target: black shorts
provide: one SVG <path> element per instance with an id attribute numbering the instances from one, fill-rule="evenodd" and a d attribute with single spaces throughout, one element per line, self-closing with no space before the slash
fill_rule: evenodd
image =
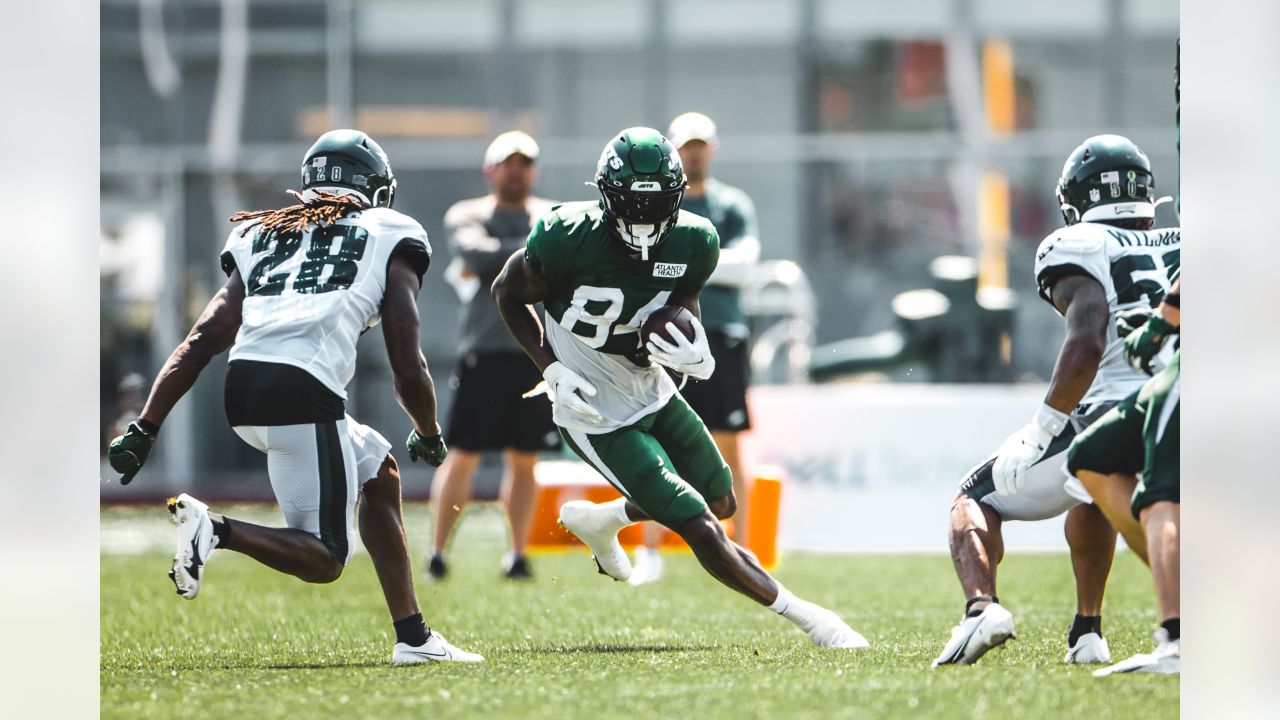
<path id="1" fill-rule="evenodd" d="M 551 405 L 545 395 L 522 399 L 523 394 L 543 380 L 532 361 L 523 353 L 496 352 L 492 353 L 476 352 L 461 357 L 450 381 L 455 393 L 445 438 L 447 445 L 462 450 L 476 452 L 511 448 L 527 452 L 559 450 L 561 439 L 552 420 Z"/>
<path id="2" fill-rule="evenodd" d="M 289 364 L 238 359 L 229 362 L 224 385 L 224 407 L 230 426 L 279 426 L 320 423 L 345 420 L 345 402 L 307 371 Z"/>
<path id="3" fill-rule="evenodd" d="M 750 419 L 747 406 L 746 395 L 750 374 L 747 338 L 731 337 L 720 331 L 708 330 L 707 335 L 709 346 L 716 363 L 715 371 L 709 379 L 704 381 L 690 380 L 680 392 L 695 412 L 712 431 L 742 431 L 750 429 Z"/>

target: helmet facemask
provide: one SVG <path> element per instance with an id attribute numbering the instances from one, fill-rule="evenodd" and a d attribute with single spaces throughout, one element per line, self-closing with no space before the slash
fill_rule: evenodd
<path id="1" fill-rule="evenodd" d="M 658 187 L 647 189 L 649 185 L 658 186 L 657 182 L 635 182 L 629 190 L 609 187 L 602 177 L 596 183 L 602 195 L 607 231 L 628 247 L 639 252 L 642 260 L 649 261 L 649 250 L 663 243 L 675 225 L 684 191 L 683 187 L 672 190 L 663 190 Z"/>

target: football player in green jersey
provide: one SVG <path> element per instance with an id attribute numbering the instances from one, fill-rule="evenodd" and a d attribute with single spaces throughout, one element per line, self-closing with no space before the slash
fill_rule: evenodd
<path id="1" fill-rule="evenodd" d="M 711 176 L 710 169 L 719 144 L 716 125 L 707 115 L 688 111 L 671 120 L 666 137 L 677 147 L 689 182 L 681 208 L 709 219 L 716 229 L 721 249 L 718 264 L 700 295 L 700 321 L 706 329 L 711 353 L 716 362 L 716 373 L 707 381 L 682 387 L 682 395 L 706 425 L 732 473 L 735 497 L 740 501 L 730 537 L 737 543 L 747 544 L 750 486 L 740 447 L 740 434 L 750 429 L 747 391 L 750 378 L 749 326 L 740 301 L 741 290 L 759 261 L 761 249 L 754 205 L 745 192 Z M 651 522 L 645 526 L 644 545 L 635 551 L 635 567 L 629 582 L 634 586 L 659 580 L 663 561 L 658 550 L 663 529 Z"/>
<path id="2" fill-rule="evenodd" d="M 754 556 L 728 539 L 718 519 L 730 517 L 737 507 L 730 472 L 706 427 L 684 401 L 667 369 L 697 381 L 709 377 L 716 367 L 700 322 L 693 321 L 694 337 L 688 339 L 669 323 L 675 343 L 641 345 L 641 327 L 652 312 L 665 305 L 677 305 L 699 315 L 699 292 L 718 263 L 718 237 L 710 221 L 679 209 L 687 180 L 676 148 L 655 129 L 636 127 L 622 131 L 604 147 L 594 179 L 602 200 L 557 205 L 531 231 L 524 251 L 513 253 L 491 288 L 504 322 L 544 376 L 556 426 L 572 448 L 624 495 L 611 503 L 568 502 L 560 510 L 560 522 L 590 548 L 602 573 L 622 582 L 630 577 L 631 565 L 616 536 L 623 527 L 650 518 L 679 533 L 711 576 L 794 622 L 817 646 L 863 648 L 868 643 L 833 612 L 795 597 L 762 569 Z M 530 307 L 539 302 L 545 307 L 545 325 Z"/>
<path id="3" fill-rule="evenodd" d="M 1116 530 L 1152 570 L 1162 626 L 1153 633 L 1157 646 L 1153 652 L 1139 654 L 1093 673 L 1096 678 L 1118 673 L 1178 674 L 1180 665 L 1180 348 L 1170 364 L 1074 440 L 1068 450 L 1067 472 L 1080 480 Z M 1180 275 L 1154 312 L 1142 307 L 1118 317 L 1119 334 L 1124 337 L 1124 357 L 1133 368 L 1153 375 L 1152 360 L 1171 336 L 1180 334 Z M 1175 118 L 1179 133 L 1178 149 L 1180 158 L 1180 40 L 1175 61 Z"/>
<path id="4" fill-rule="evenodd" d="M 1068 472 L 1079 478 L 1113 526 L 1122 534 L 1130 548 L 1151 567 L 1162 624 L 1155 634 L 1157 646 L 1153 652 L 1139 654 L 1094 673 L 1098 678 L 1117 673 L 1144 673 L 1177 674 L 1180 670 L 1180 593 L 1179 589 L 1180 527 L 1180 353 L 1175 353 L 1172 363 L 1074 439 L 1068 451 Z M 1121 317 L 1121 332 L 1128 330 L 1123 352 L 1130 365 L 1151 375 L 1153 359 L 1169 338 L 1180 333 L 1180 278 L 1158 307 L 1136 328 L 1135 314 Z"/>

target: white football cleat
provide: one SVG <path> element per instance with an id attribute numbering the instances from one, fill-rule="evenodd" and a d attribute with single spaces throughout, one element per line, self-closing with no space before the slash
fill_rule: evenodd
<path id="1" fill-rule="evenodd" d="M 845 649 L 860 649 L 869 647 L 869 642 L 861 635 L 848 626 L 841 618 L 832 611 L 819 607 L 814 616 L 814 625 L 805 632 L 813 644 L 819 647 Z"/>
<path id="2" fill-rule="evenodd" d="M 630 578 L 632 571 L 630 560 L 617 539 L 619 530 L 611 508 L 606 508 L 591 502 L 578 500 L 565 503 L 560 509 L 559 523 L 585 543 L 592 552 L 600 573 L 624 582 Z"/>
<path id="3" fill-rule="evenodd" d="M 1079 637 L 1074 645 L 1068 649 L 1063 661 L 1066 664 L 1106 664 L 1111 662 L 1111 656 L 1107 640 L 1098 634 L 1090 632 Z"/>
<path id="4" fill-rule="evenodd" d="M 407 665 L 434 662 L 480 663 L 484 661 L 481 655 L 464 651 L 452 645 L 436 631 L 432 631 L 425 644 L 418 646 L 412 646 L 405 643 L 396 643 L 393 649 L 392 665 Z"/>
<path id="5" fill-rule="evenodd" d="M 1016 638 L 1013 616 L 1007 610 L 997 603 L 990 603 L 979 615 L 964 618 L 953 630 L 950 638 L 940 655 L 932 664 L 933 668 L 946 664 L 957 664 L 964 665 L 974 663 L 985 653 L 993 648 L 1001 646 L 1010 638 Z"/>
<path id="6" fill-rule="evenodd" d="M 177 526 L 177 548 L 169 575 L 179 595 L 186 599 L 194 599 L 198 594 L 204 569 L 212 550 L 216 545 L 216 540 L 206 504 L 182 492 L 178 497 L 168 498 L 167 508 L 171 514 L 171 519 Z"/>
<path id="7" fill-rule="evenodd" d="M 1113 674 L 1132 673 L 1180 674 L 1180 640 L 1169 640 L 1165 630 L 1161 628 L 1155 631 L 1154 636 L 1158 646 L 1152 653 L 1135 655 L 1118 663 L 1094 672 L 1094 677 L 1106 677 Z"/>
<path id="8" fill-rule="evenodd" d="M 658 581 L 661 577 L 663 561 L 659 550 L 653 548 L 641 547 L 635 551 L 635 564 L 628 581 L 630 585 L 637 586 Z"/>

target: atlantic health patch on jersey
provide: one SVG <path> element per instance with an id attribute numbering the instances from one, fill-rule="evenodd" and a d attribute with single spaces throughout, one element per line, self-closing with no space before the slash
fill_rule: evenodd
<path id="1" fill-rule="evenodd" d="M 653 277 L 668 278 L 675 278 L 682 277 L 685 273 L 687 269 L 687 264 L 681 263 L 670 263 L 656 262 L 653 268 Z"/>

